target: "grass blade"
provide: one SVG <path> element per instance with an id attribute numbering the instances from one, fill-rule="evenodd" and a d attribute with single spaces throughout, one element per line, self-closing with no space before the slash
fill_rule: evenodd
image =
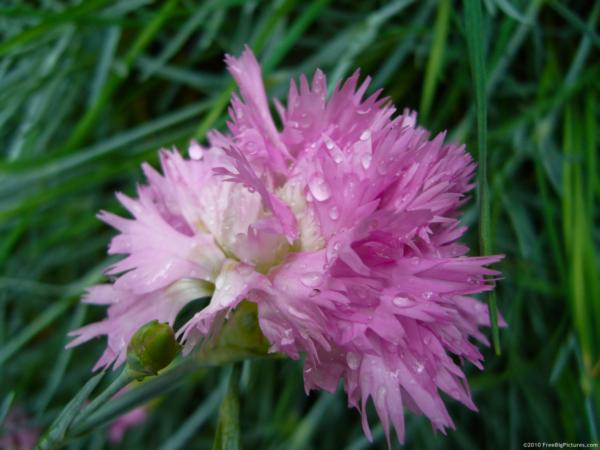
<path id="1" fill-rule="evenodd" d="M 485 37 L 480 0 L 464 0 L 466 37 L 475 93 L 478 140 L 478 150 L 479 170 L 478 175 L 477 198 L 479 213 L 479 229 L 480 251 L 483 256 L 492 254 L 490 207 L 491 203 L 488 190 L 487 159 L 487 113 L 486 80 L 484 49 Z M 497 355 L 501 354 L 498 321 L 498 316 L 495 291 L 492 291 L 488 296 L 493 345 Z"/>

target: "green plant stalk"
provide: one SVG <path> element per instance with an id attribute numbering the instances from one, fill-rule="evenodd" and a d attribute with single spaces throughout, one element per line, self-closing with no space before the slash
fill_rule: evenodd
<path id="1" fill-rule="evenodd" d="M 425 73 L 425 79 L 420 109 L 421 117 L 426 121 L 428 117 L 436 89 L 436 85 L 443 67 L 445 50 L 448 33 L 450 14 L 450 0 L 441 0 L 438 5 L 436 20 L 434 28 L 433 40 L 430 51 Z"/>
<path id="2" fill-rule="evenodd" d="M 464 0 L 466 33 L 469 57 L 472 71 L 475 92 L 478 138 L 478 156 L 479 164 L 477 194 L 477 201 L 479 213 L 479 229 L 480 251 L 483 256 L 492 254 L 490 207 L 487 168 L 487 115 L 486 82 L 483 41 L 485 36 L 483 32 L 482 15 L 480 0 Z M 496 354 L 501 355 L 498 320 L 495 290 L 488 295 L 488 301 L 493 343 Z"/>
<path id="3" fill-rule="evenodd" d="M 133 65 L 138 56 L 150 43 L 152 39 L 159 30 L 164 22 L 172 15 L 178 0 L 169 0 L 165 2 L 160 10 L 146 26 L 131 47 L 123 59 L 121 70 L 124 76 L 120 76 L 113 73 L 101 90 L 97 99 L 93 106 L 87 110 L 85 114 L 78 124 L 65 146 L 65 152 L 71 151 L 79 147 L 88 136 L 102 111 Z"/>
<path id="4" fill-rule="evenodd" d="M 240 422 L 240 408 L 238 394 L 238 388 L 240 380 L 241 371 L 241 367 L 239 363 L 234 363 L 229 379 L 228 388 L 219 408 L 219 418 L 213 446 L 213 450 L 241 450 Z"/>
<path id="5" fill-rule="evenodd" d="M 129 371 L 127 365 L 117 377 L 105 390 L 86 406 L 76 418 L 74 424 L 75 428 L 79 424 L 83 422 L 100 407 L 105 404 L 116 394 L 135 379 L 134 375 Z"/>
<path id="6" fill-rule="evenodd" d="M 10 52 L 12 48 L 18 45 L 24 45 L 38 37 L 43 35 L 49 31 L 52 26 L 67 23 L 84 15 L 91 12 L 109 2 L 109 0 L 95 0 L 83 2 L 59 13 L 48 16 L 43 22 L 28 29 L 0 43 L 0 57 Z"/>

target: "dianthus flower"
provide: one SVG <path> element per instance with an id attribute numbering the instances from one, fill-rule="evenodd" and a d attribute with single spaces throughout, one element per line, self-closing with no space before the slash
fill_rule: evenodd
<path id="1" fill-rule="evenodd" d="M 428 417 L 435 429 L 442 431 L 454 425 L 440 396 L 440 390 L 475 411 L 465 375 L 455 360 L 467 360 L 482 369 L 482 355 L 470 338 L 488 344 L 479 327 L 489 325 L 487 305 L 470 296 L 493 289 L 498 272 L 486 267 L 501 256 L 469 257 L 467 247 L 457 242 L 467 229 L 459 223 L 457 210 L 466 200 L 476 165 L 462 144 L 445 143 L 444 132 L 430 139 L 428 131 L 418 126 L 416 113 L 405 110 L 401 115 L 379 91 L 365 98 L 369 80 L 359 83 L 358 71 L 335 89 L 328 99 L 325 75 L 318 69 L 310 82 L 302 75 L 299 87 L 292 80 L 286 106 L 274 102 L 283 126 L 280 131 L 272 118 L 259 66 L 252 52 L 247 48 L 239 59 L 226 55 L 226 62 L 241 91 L 231 99 L 229 133 L 208 132 L 209 148 L 192 143 L 187 160 L 176 151 L 161 151 L 162 175 L 147 164 L 142 167 L 149 184 L 138 187 L 137 199 L 116 194 L 134 218 L 126 219 L 104 211 L 98 216 L 121 232 L 110 243 L 109 253 L 128 255 L 107 270 L 116 281 L 90 288 L 84 302 L 108 305 L 108 318 L 75 331 L 71 347 L 105 334 L 109 343 L 96 368 L 125 362 L 127 342 L 139 327 L 154 319 L 172 324 L 181 308 L 198 297 L 212 296 L 210 303 L 177 331 L 188 351 L 200 344 L 244 299 L 257 304 L 259 325 L 273 352 L 282 352 L 296 360 L 304 353 L 304 383 L 307 392 L 319 388 L 333 393 L 342 379 L 351 406 L 361 410 L 364 433 L 371 438 L 365 407 L 371 397 L 388 439 L 392 424 L 401 443 L 404 439 L 403 407 Z"/>

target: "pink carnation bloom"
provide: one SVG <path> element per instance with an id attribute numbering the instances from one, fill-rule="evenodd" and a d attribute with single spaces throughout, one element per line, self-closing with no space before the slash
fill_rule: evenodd
<path id="1" fill-rule="evenodd" d="M 91 287 L 83 301 L 108 305 L 108 318 L 75 331 L 70 347 L 105 334 L 109 345 L 95 367 L 124 363 L 127 343 L 137 328 L 153 319 L 173 323 L 182 307 L 195 298 L 212 295 L 210 303 L 177 332 L 189 352 L 244 299 L 258 304 L 259 325 L 274 352 L 283 352 L 295 359 L 305 353 L 304 378 L 306 391 L 319 388 L 333 393 L 342 378 L 350 405 L 362 411 L 364 433 L 371 438 L 365 407 L 371 397 L 389 440 L 390 421 L 402 443 L 404 439 L 403 407 L 427 416 L 435 429 L 442 431 L 454 425 L 438 392 L 442 391 L 476 411 L 464 374 L 450 354 L 482 368 L 482 355 L 469 338 L 489 343 L 478 327 L 489 325 L 487 306 L 470 296 L 493 289 L 498 272 L 485 267 L 499 260 L 501 256 L 467 257 L 468 247 L 457 242 L 467 229 L 459 223 L 457 210 L 466 200 L 476 165 L 463 145 L 444 143 L 445 132 L 430 140 L 428 131 L 417 125 L 414 111 L 395 115 L 396 108 L 378 92 L 364 99 L 369 79 L 360 84 L 358 71 L 335 90 L 328 100 L 325 75 L 317 69 L 311 82 L 301 76 L 299 89 L 292 80 L 286 107 L 275 102 L 284 129 L 280 132 L 272 119 L 259 65 L 249 48 L 238 58 L 226 56 L 227 67 L 239 85 L 241 96 L 232 96 L 228 135 L 210 131 L 208 149 L 192 143 L 187 160 L 175 151 L 161 151 L 162 175 L 148 165 L 142 166 L 149 184 L 139 187 L 137 200 L 118 193 L 121 203 L 133 214 L 132 220 L 101 211 L 100 218 L 121 232 L 112 241 L 108 253 L 129 255 L 108 269 L 108 275 L 119 276 L 114 283 Z"/>

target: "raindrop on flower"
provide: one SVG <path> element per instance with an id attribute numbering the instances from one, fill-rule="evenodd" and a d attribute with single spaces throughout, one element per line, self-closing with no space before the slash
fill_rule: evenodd
<path id="1" fill-rule="evenodd" d="M 319 284 L 321 280 L 321 274 L 316 272 L 311 272 L 303 274 L 300 278 L 300 281 L 306 286 L 311 287 L 315 286 Z"/>
<path id="2" fill-rule="evenodd" d="M 359 368 L 360 364 L 360 356 L 353 352 L 348 352 L 346 356 L 346 360 L 347 364 L 350 369 L 355 370 Z"/>
<path id="3" fill-rule="evenodd" d="M 191 159 L 196 160 L 201 160 L 204 152 L 202 148 L 197 142 L 193 141 L 189 149 L 189 155 Z"/>
<path id="4" fill-rule="evenodd" d="M 415 365 L 415 369 L 417 373 L 422 373 L 424 369 L 424 365 L 419 362 L 416 362 Z"/>
<path id="5" fill-rule="evenodd" d="M 339 218 L 339 211 L 337 207 L 335 206 L 333 206 L 329 211 L 329 215 L 330 219 L 335 221 L 336 220 Z"/>
<path id="6" fill-rule="evenodd" d="M 412 302 L 409 298 L 400 296 L 396 296 L 392 301 L 393 305 L 397 307 L 403 308 L 412 306 Z"/>
<path id="7" fill-rule="evenodd" d="M 328 184 L 321 176 L 315 175 L 310 180 L 308 185 L 310 190 L 312 194 L 316 200 L 321 202 L 325 201 L 330 198 L 331 194 L 330 188 Z"/>
<path id="8" fill-rule="evenodd" d="M 368 152 L 361 155 L 361 164 L 362 166 L 365 170 L 369 168 L 371 164 L 372 158 L 372 154 Z"/>
<path id="9" fill-rule="evenodd" d="M 467 282 L 470 284 L 476 285 L 480 284 L 481 281 L 479 277 L 473 276 L 467 278 Z"/>

